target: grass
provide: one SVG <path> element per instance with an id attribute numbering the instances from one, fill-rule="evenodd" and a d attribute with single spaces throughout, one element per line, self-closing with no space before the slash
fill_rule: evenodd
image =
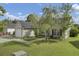
<path id="1" fill-rule="evenodd" d="M 37 41 L 41 43 L 37 44 L 38 43 L 34 42 L 29 46 L 22 44 L 20 44 L 16 42 L 11 42 L 3 44 L 0 44 L 0 55 L 6 55 L 4 56 L 10 55 L 14 52 L 18 51 L 19 50 L 23 50 L 30 54 L 30 55 L 35 56 L 79 56 L 79 37 L 73 37 L 75 38 L 71 38 L 61 41 L 55 42 L 51 41 L 53 42 L 48 41 L 50 42 L 44 41 Z"/>

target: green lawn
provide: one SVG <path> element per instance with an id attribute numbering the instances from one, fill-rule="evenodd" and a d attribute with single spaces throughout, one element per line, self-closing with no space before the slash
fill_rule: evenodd
<path id="1" fill-rule="evenodd" d="M 62 41 L 54 42 L 40 42 L 39 44 L 35 43 L 33 43 L 29 46 L 23 44 L 15 43 L 11 42 L 7 44 L 0 44 L 0 55 L 11 55 L 13 51 L 14 52 L 20 50 L 24 50 L 25 51 L 31 55 L 36 56 L 53 56 L 51 55 L 56 56 L 77 56 L 78 55 L 79 57 L 79 37 L 75 38 L 70 38 L 66 40 Z"/>

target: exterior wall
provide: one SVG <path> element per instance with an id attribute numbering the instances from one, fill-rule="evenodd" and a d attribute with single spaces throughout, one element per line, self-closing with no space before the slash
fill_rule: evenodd
<path id="1" fill-rule="evenodd" d="M 63 34 L 64 39 L 67 39 L 70 35 L 70 29 L 72 28 L 68 28 L 67 31 L 66 29 L 64 33 L 60 33 L 62 36 Z M 49 30 L 50 34 L 51 37 L 52 33 L 53 28 L 54 29 L 57 29 L 58 31 L 63 28 L 61 27 L 56 27 L 58 26 L 54 27 L 53 26 L 52 30 L 51 30 Z M 53 34 L 53 36 L 54 36 L 54 35 Z"/>
<path id="2" fill-rule="evenodd" d="M 22 30 L 22 35 L 25 36 L 35 36 L 35 34 L 33 30 L 27 29 L 26 30 Z"/>
<path id="3" fill-rule="evenodd" d="M 30 32 L 30 36 L 34 37 L 35 36 L 35 32 L 33 30 Z"/>
<path id="4" fill-rule="evenodd" d="M 20 22 L 17 22 L 16 26 L 15 27 L 15 36 L 18 37 L 22 37 L 22 29 L 21 31 L 22 28 Z"/>
<path id="5" fill-rule="evenodd" d="M 26 30 L 16 29 L 15 36 L 18 37 L 30 36 L 35 36 L 35 34 L 33 30 L 27 29 Z"/>
<path id="6" fill-rule="evenodd" d="M 16 29 L 15 32 L 15 36 L 18 37 L 22 37 L 22 33 L 21 29 Z"/>
<path id="7" fill-rule="evenodd" d="M 13 34 L 15 31 L 15 29 L 13 28 L 8 28 L 7 31 L 8 33 Z"/>
<path id="8" fill-rule="evenodd" d="M 68 28 L 65 32 L 64 34 L 64 38 L 67 39 L 70 35 L 70 29 L 72 28 Z"/>
<path id="9" fill-rule="evenodd" d="M 31 30 L 22 30 L 22 35 L 24 36 L 28 36 L 29 35 L 29 31 Z"/>

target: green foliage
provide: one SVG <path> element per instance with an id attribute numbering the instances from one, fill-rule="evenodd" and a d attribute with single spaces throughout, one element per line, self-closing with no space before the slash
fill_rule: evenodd
<path id="1" fill-rule="evenodd" d="M 71 26 L 72 22 L 70 22 L 72 19 L 72 15 L 71 17 L 70 13 L 71 15 L 72 5 L 68 4 L 62 4 L 62 5 L 59 9 L 55 7 L 50 6 L 46 7 L 45 6 L 42 10 L 43 13 L 41 17 L 40 18 L 40 19 L 38 18 L 36 14 L 31 14 L 28 16 L 26 21 L 31 22 L 31 24 L 32 24 L 34 28 L 38 28 L 36 30 L 34 29 L 37 34 L 39 31 L 39 34 L 42 33 L 45 35 L 48 33 L 49 29 L 52 30 L 52 28 L 57 27 L 55 26 L 60 27 L 58 26 L 62 27 L 63 31 L 63 32 L 68 28 Z M 39 21 L 37 20 L 39 19 Z M 61 13 L 62 13 L 62 14 L 61 15 Z"/>
<path id="2" fill-rule="evenodd" d="M 22 38 L 26 41 L 31 41 L 36 39 L 36 37 L 33 37 L 25 36 Z"/>
<path id="3" fill-rule="evenodd" d="M 4 27 L 9 23 L 9 20 L 7 19 L 3 19 L 5 20 L 0 21 L 0 32 L 3 32 Z"/>
<path id="4" fill-rule="evenodd" d="M 63 4 L 62 8 L 61 9 L 63 12 L 64 10 L 62 17 L 63 21 L 62 19 L 62 26 L 64 30 L 65 30 L 70 27 L 71 23 L 70 21 L 72 20 L 72 15 L 71 17 L 70 13 L 71 15 L 72 5 L 68 4 Z"/>
<path id="5" fill-rule="evenodd" d="M 39 19 L 37 15 L 35 14 L 32 14 L 28 15 L 26 22 L 30 22 L 32 25 L 34 29 L 36 35 L 38 35 L 39 31 L 38 33 L 39 30 L 38 27 L 39 29 L 39 24 L 38 19 Z"/>
<path id="6" fill-rule="evenodd" d="M 0 22 L 0 32 L 3 32 L 4 25 L 5 23 L 1 21 Z"/>
<path id="7" fill-rule="evenodd" d="M 53 23 L 53 19 L 52 14 L 54 17 L 53 13 L 53 9 L 49 7 L 45 7 L 44 9 L 43 7 L 43 14 L 40 19 L 39 24 L 40 22 L 40 28 L 42 32 L 45 32 L 49 30 L 49 27 L 50 29 Z"/>
<path id="8" fill-rule="evenodd" d="M 27 45 L 22 43 L 22 44 L 15 42 L 11 43 L 13 42 L 9 42 L 8 44 L 3 43 L 5 44 L 0 44 L 0 56 L 8 56 L 9 55 L 10 56 L 13 52 L 21 50 L 23 50 L 30 54 L 32 56 L 79 56 L 79 37 L 72 37 L 74 38 L 70 38 L 66 40 L 59 42 L 46 42 L 42 41 L 41 43 L 39 40 L 39 44 L 36 43 L 36 42 L 29 45 L 27 43 Z M 69 43 L 72 42 L 74 43 Z M 43 39 L 39 39 L 41 40 Z M 76 47 L 77 45 L 77 49 Z M 38 39 L 37 38 L 37 40 L 38 40 Z M 76 41 L 76 42 L 75 43 L 75 41 Z M 60 52 L 61 52 L 61 53 L 60 54 Z"/>
<path id="9" fill-rule="evenodd" d="M 75 25 L 71 28 L 70 35 L 72 37 L 74 37 L 78 35 L 79 31 L 78 27 L 76 27 Z"/>
<path id="10" fill-rule="evenodd" d="M 31 22 L 34 28 L 37 28 L 38 23 L 37 25 L 38 21 L 38 16 L 35 14 L 32 14 L 28 15 L 26 22 L 27 20 L 27 22 Z"/>
<path id="11" fill-rule="evenodd" d="M 65 11 L 66 12 L 70 12 L 72 8 L 72 4 L 67 3 L 63 3 L 62 6 L 61 10 Z"/>
<path id="12" fill-rule="evenodd" d="M 2 16 L 5 15 L 3 14 L 7 12 L 6 11 L 1 5 L 0 7 L 0 13 L 1 11 L 0 15 Z"/>
<path id="13" fill-rule="evenodd" d="M 15 31 L 14 30 L 13 35 L 15 35 Z"/>
<path id="14" fill-rule="evenodd" d="M 48 24 L 42 24 L 41 29 L 40 28 L 41 32 L 43 32 L 47 31 L 50 27 L 50 25 Z"/>
<path id="15" fill-rule="evenodd" d="M 1 32 L 3 32 L 3 28 L 1 26 L 0 31 Z"/>

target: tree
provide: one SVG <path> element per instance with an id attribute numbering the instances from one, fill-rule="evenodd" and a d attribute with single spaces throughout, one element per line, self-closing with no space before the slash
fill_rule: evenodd
<path id="1" fill-rule="evenodd" d="M 39 30 L 38 27 L 39 29 L 38 19 L 39 19 L 37 15 L 35 14 L 31 14 L 27 16 L 27 18 L 26 22 L 30 22 L 32 25 L 35 31 L 35 34 L 38 35 L 39 34 Z"/>
<path id="2" fill-rule="evenodd" d="M 30 22 L 31 22 L 34 28 L 36 28 L 38 26 L 36 25 L 38 21 L 38 16 L 35 14 L 31 14 L 27 16 L 27 20 L 25 21 Z"/>
<path id="3" fill-rule="evenodd" d="M 7 12 L 6 11 L 1 5 L 0 8 L 0 16 L 5 16 L 3 15 Z M 2 25 L 0 25 L 0 29 L 2 29 L 1 32 L 3 30 L 4 26 L 4 22 L 3 24 L 1 21 Z"/>
<path id="4" fill-rule="evenodd" d="M 79 27 L 77 24 L 74 24 L 71 28 L 70 33 L 70 37 L 74 37 L 78 35 L 79 31 L 78 27 Z"/>
<path id="5" fill-rule="evenodd" d="M 0 15 L 3 16 L 6 12 L 6 11 L 1 5 L 0 7 Z"/>
<path id="6" fill-rule="evenodd" d="M 49 34 L 49 29 L 51 29 L 51 31 L 54 24 L 54 19 L 55 21 L 54 17 L 55 19 L 56 9 L 51 7 L 50 5 L 49 7 L 47 7 L 43 8 L 43 16 L 42 14 L 39 24 L 40 22 L 40 26 L 41 32 L 43 32 L 45 36 L 45 37 L 47 41 L 47 37 L 49 36 L 48 32 Z"/>
<path id="7" fill-rule="evenodd" d="M 40 21 L 40 27 L 45 34 L 46 35 L 48 31 L 49 29 L 53 30 L 51 29 L 56 25 L 61 27 L 62 29 L 62 37 L 64 35 L 65 31 L 66 30 L 71 26 L 72 22 L 71 23 L 72 17 L 70 14 L 72 9 L 72 5 L 68 4 L 62 4 L 61 8 L 60 9 L 60 11 L 56 11 L 58 10 L 59 10 L 59 9 L 48 6 L 50 7 L 47 7 L 43 8 L 43 14 Z M 45 36 L 45 38 L 46 37 L 48 36 Z M 61 13 L 62 13 L 62 14 L 61 15 Z"/>
<path id="8" fill-rule="evenodd" d="M 72 18 L 71 14 L 72 6 L 71 4 L 62 4 L 62 8 L 61 9 L 63 13 L 62 18 L 62 23 L 61 24 L 63 29 L 62 34 L 63 36 L 65 31 L 65 30 L 69 28 L 70 26 L 71 28 L 72 23 L 72 21 L 71 23 Z"/>

